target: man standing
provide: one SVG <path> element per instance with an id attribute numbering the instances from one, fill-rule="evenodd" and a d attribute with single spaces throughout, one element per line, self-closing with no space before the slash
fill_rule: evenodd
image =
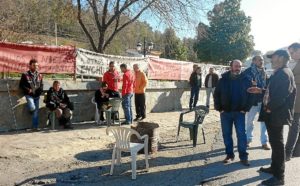
<path id="1" fill-rule="evenodd" d="M 112 60 L 109 64 L 109 69 L 108 71 L 104 73 L 102 81 L 103 82 L 107 83 L 108 87 L 107 89 L 107 93 L 113 97 L 121 97 L 118 89 L 119 87 L 120 77 L 118 72 L 115 68 L 115 62 L 113 61 Z"/>
<path id="2" fill-rule="evenodd" d="M 230 64 L 230 71 L 223 74 L 215 90 L 214 95 L 214 101 L 215 109 L 220 112 L 222 132 L 227 155 L 223 162 L 228 163 L 234 160 L 235 155 L 234 154 L 232 134 L 232 128 L 234 123 L 236 131 L 238 141 L 237 142 L 240 161 L 244 166 L 249 166 L 247 148 L 247 141 L 245 129 L 245 113 L 250 109 L 249 102 L 249 94 L 247 93 L 247 89 L 250 85 L 246 78 L 241 74 L 241 68 L 242 64 L 240 60 L 233 60 Z"/>
<path id="3" fill-rule="evenodd" d="M 120 66 L 122 73 L 123 71 L 123 75 L 122 94 L 122 99 L 123 97 L 122 106 L 123 108 L 126 121 L 125 121 L 120 124 L 131 124 L 132 122 L 132 110 L 131 99 L 133 95 L 134 76 L 128 68 L 127 70 L 127 66 L 126 64 L 121 64 Z"/>
<path id="4" fill-rule="evenodd" d="M 135 72 L 135 82 L 134 87 L 135 99 L 136 115 L 136 119 L 135 117 L 134 121 L 142 120 L 146 118 L 146 113 L 145 96 L 145 92 L 148 81 L 146 76 L 145 73 L 140 70 L 138 64 L 134 64 L 133 67 L 133 68 Z"/>
<path id="5" fill-rule="evenodd" d="M 283 135 L 284 125 L 290 125 L 293 118 L 294 107 L 296 92 L 296 87 L 293 74 L 291 70 L 287 66 L 289 59 L 289 54 L 284 50 L 278 50 L 271 54 L 266 57 L 271 58 L 272 68 L 274 69 L 274 73 L 271 77 L 263 98 L 263 108 L 260 114 L 259 120 L 265 121 L 270 142 L 272 150 L 272 157 L 271 155 L 272 162 L 270 167 L 266 168 L 260 168 L 260 171 L 274 175 L 271 178 L 262 182 L 263 185 L 284 185 L 285 157 L 285 152 Z M 261 88 L 255 87 L 251 87 L 248 91 L 251 93 L 260 93 L 264 92 Z"/>
<path id="6" fill-rule="evenodd" d="M 29 71 L 26 72 L 22 74 L 19 86 L 22 89 L 26 99 L 29 110 L 32 115 L 32 120 L 33 130 L 37 132 L 39 122 L 39 118 L 38 114 L 39 110 L 39 103 L 40 95 L 42 94 L 43 90 L 43 86 L 42 75 L 37 71 L 38 69 L 38 63 L 36 59 L 31 59 L 29 62 Z"/>
<path id="7" fill-rule="evenodd" d="M 197 67 L 196 71 L 194 71 L 191 75 L 189 80 L 190 80 L 191 91 L 191 95 L 189 105 L 190 110 L 194 107 L 195 107 L 198 101 L 199 96 L 199 92 L 202 84 L 202 80 L 201 67 Z"/>
<path id="8" fill-rule="evenodd" d="M 219 78 L 219 76 L 214 72 L 214 68 L 212 67 L 210 67 L 209 70 L 209 75 L 208 73 L 205 79 L 206 97 L 207 95 L 206 104 L 206 105 L 209 109 L 210 103 L 210 99 L 211 93 L 213 96 L 215 88 L 217 85 Z"/>
<path id="9" fill-rule="evenodd" d="M 264 64 L 263 57 L 261 56 L 256 56 L 252 58 L 252 63 L 250 67 L 246 69 L 243 73 L 247 79 L 251 82 L 252 82 L 252 86 L 256 86 L 259 88 L 264 89 L 266 86 L 266 74 L 264 68 Z M 253 138 L 254 120 L 256 115 L 260 112 L 263 99 L 263 95 L 262 94 L 256 95 L 258 94 L 254 94 L 252 95 L 251 96 L 251 108 L 249 112 L 247 112 L 246 117 L 246 126 L 247 140 L 248 148 L 253 140 Z M 265 123 L 261 121 L 260 126 L 260 130 L 261 134 L 260 137 L 262 148 L 265 150 L 270 150 L 270 148 L 268 145 L 268 138 Z"/>
<path id="10" fill-rule="evenodd" d="M 300 155 L 300 137 L 299 139 L 300 126 L 299 122 L 300 116 L 300 43 L 294 43 L 288 47 L 288 49 L 292 59 L 296 61 L 296 66 L 294 67 L 293 72 L 295 79 L 295 83 L 298 90 L 296 96 L 294 115 L 293 121 L 291 126 L 289 130 L 286 146 L 286 161 L 288 161 L 293 157 L 299 157 Z"/>

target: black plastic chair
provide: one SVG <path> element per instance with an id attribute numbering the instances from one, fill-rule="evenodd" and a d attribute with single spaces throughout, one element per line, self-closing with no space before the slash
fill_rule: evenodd
<path id="1" fill-rule="evenodd" d="M 178 129 L 176 141 L 177 143 L 178 139 L 180 130 L 180 127 L 189 128 L 190 134 L 190 140 L 193 140 L 193 147 L 196 147 L 197 142 L 198 130 L 199 126 L 202 130 L 204 144 L 206 143 L 205 139 L 205 135 L 203 127 L 203 123 L 205 116 L 209 113 L 209 109 L 205 106 L 201 106 L 203 105 L 192 108 L 194 109 L 184 112 L 183 111 L 180 115 Z M 194 121 L 191 122 L 183 120 L 183 116 L 186 114 L 191 113 L 191 112 L 195 112 L 195 114 Z"/>

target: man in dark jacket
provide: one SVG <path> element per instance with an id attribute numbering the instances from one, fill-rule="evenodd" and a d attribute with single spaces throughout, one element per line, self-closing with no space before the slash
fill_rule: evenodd
<path id="1" fill-rule="evenodd" d="M 19 86 L 22 89 L 26 99 L 29 110 L 32 115 L 32 120 L 33 130 L 37 130 L 39 122 L 38 111 L 39 113 L 39 103 L 40 95 L 42 94 L 43 90 L 43 79 L 41 74 L 37 71 L 38 69 L 38 63 L 36 59 L 31 59 L 29 62 L 29 71 L 26 72 L 22 74 Z"/>
<path id="2" fill-rule="evenodd" d="M 108 104 L 110 96 L 108 89 L 108 86 L 106 82 L 102 82 L 101 87 L 101 88 L 96 91 L 95 94 L 95 102 L 97 103 L 97 107 L 100 115 L 100 124 L 104 124 L 104 111 L 107 110 L 109 105 Z"/>
<path id="3" fill-rule="evenodd" d="M 198 103 L 199 93 L 202 84 L 202 80 L 201 67 L 197 67 L 195 71 L 191 74 L 189 81 L 191 88 L 191 93 L 189 105 L 190 110 L 194 107 L 196 107 L 197 101 Z"/>
<path id="4" fill-rule="evenodd" d="M 263 57 L 258 55 L 253 57 L 251 66 L 244 71 L 243 73 L 246 78 L 251 82 L 252 82 L 252 86 L 256 86 L 260 88 L 265 88 L 266 86 L 266 74 L 264 68 L 264 62 Z M 247 111 L 246 118 L 246 126 L 247 140 L 248 146 L 249 148 L 253 139 L 254 120 L 256 116 L 260 112 L 263 99 L 263 95 L 259 95 L 253 94 L 251 96 L 251 108 L 248 113 Z M 260 122 L 260 131 L 261 133 L 260 137 L 262 148 L 265 150 L 270 150 L 270 148 L 268 144 L 268 139 L 266 127 L 264 122 Z"/>
<path id="5" fill-rule="evenodd" d="M 267 130 L 272 150 L 272 162 L 270 167 L 266 168 L 261 167 L 260 171 L 267 173 L 273 174 L 273 177 L 269 179 L 262 182 L 263 185 L 284 185 L 285 157 L 285 152 L 283 134 L 284 125 L 290 125 L 293 118 L 295 100 L 296 92 L 296 87 L 293 73 L 287 66 L 289 59 L 289 54 L 284 50 L 276 50 L 273 54 L 266 56 L 271 59 L 272 67 L 274 70 L 274 74 L 270 78 L 270 80 L 266 90 L 262 92 L 262 89 L 255 87 L 251 87 L 248 91 L 251 93 L 260 93 L 264 92 L 263 104 L 263 108 L 261 113 L 259 119 L 266 123 Z"/>
<path id="6" fill-rule="evenodd" d="M 208 73 L 205 79 L 206 97 L 207 95 L 206 103 L 206 105 L 209 109 L 210 103 L 210 96 L 214 94 L 215 86 L 216 88 L 219 78 L 219 76 L 214 72 L 214 68 L 212 67 L 210 67 L 209 70 L 209 75 Z"/>
<path id="7" fill-rule="evenodd" d="M 53 83 L 53 87 L 50 87 L 50 88 L 47 93 L 46 102 L 46 107 L 53 111 L 55 111 L 56 118 L 58 118 L 59 122 L 60 125 L 64 126 L 65 129 L 72 129 L 73 127 L 71 126 L 70 119 L 72 115 L 73 105 L 72 105 L 66 92 L 62 89 L 59 81 L 54 81 Z"/>
<path id="8" fill-rule="evenodd" d="M 215 109 L 220 112 L 222 132 L 223 136 L 224 143 L 226 148 L 226 157 L 222 162 L 227 163 L 234 160 L 235 155 L 234 154 L 232 134 L 232 129 L 234 123 L 236 131 L 238 141 L 238 149 L 240 161 L 244 166 L 249 166 L 247 148 L 247 142 L 245 130 L 245 113 L 250 109 L 249 102 L 249 95 L 246 88 L 249 88 L 250 84 L 247 80 L 241 73 L 241 68 L 242 64 L 240 60 L 235 60 L 230 63 L 230 71 L 223 74 L 215 90 L 214 95 L 214 101 Z"/>

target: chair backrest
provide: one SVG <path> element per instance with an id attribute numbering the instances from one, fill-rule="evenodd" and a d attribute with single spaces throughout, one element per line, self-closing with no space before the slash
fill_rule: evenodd
<path id="1" fill-rule="evenodd" d="M 130 148 L 130 139 L 131 135 L 136 135 L 138 138 L 139 139 L 141 138 L 140 134 L 136 131 L 132 129 L 123 127 L 108 127 L 106 130 L 107 135 L 110 135 L 108 134 L 112 133 L 116 140 L 116 147 L 120 149 L 127 150 L 131 149 Z"/>
<path id="2" fill-rule="evenodd" d="M 111 109 L 112 112 L 117 111 L 118 111 L 121 104 L 122 100 L 121 98 L 112 98 L 109 100 L 109 104 L 112 106 Z"/>
<path id="3" fill-rule="evenodd" d="M 195 118 L 194 123 L 197 124 L 202 124 L 206 115 L 207 115 L 209 111 L 207 107 L 202 105 L 201 105 L 199 106 L 198 106 L 193 109 L 195 112 Z"/>
<path id="4" fill-rule="evenodd" d="M 98 109 L 98 107 L 96 101 L 95 103 L 95 98 L 94 96 L 91 100 L 92 103 L 95 104 L 97 111 Z"/>

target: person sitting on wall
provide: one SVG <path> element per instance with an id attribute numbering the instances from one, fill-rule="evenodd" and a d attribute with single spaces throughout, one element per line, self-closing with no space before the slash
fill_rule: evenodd
<path id="1" fill-rule="evenodd" d="M 106 82 L 102 82 L 101 87 L 101 88 L 96 91 L 95 94 L 95 101 L 97 105 L 98 110 L 100 115 L 100 124 L 104 124 L 104 111 L 111 107 L 110 106 L 108 103 L 109 101 L 110 96 L 111 97 L 108 90 L 108 86 Z"/>
<path id="2" fill-rule="evenodd" d="M 59 124 L 63 126 L 66 129 L 74 129 L 72 128 L 70 120 L 72 115 L 72 111 L 74 108 L 73 104 L 71 103 L 69 98 L 67 94 L 61 87 L 61 85 L 59 81 L 54 81 L 53 83 L 53 87 L 50 87 L 50 88 L 47 93 L 46 102 L 45 100 L 46 106 L 46 107 L 55 112 L 55 114 L 59 121 Z"/>

